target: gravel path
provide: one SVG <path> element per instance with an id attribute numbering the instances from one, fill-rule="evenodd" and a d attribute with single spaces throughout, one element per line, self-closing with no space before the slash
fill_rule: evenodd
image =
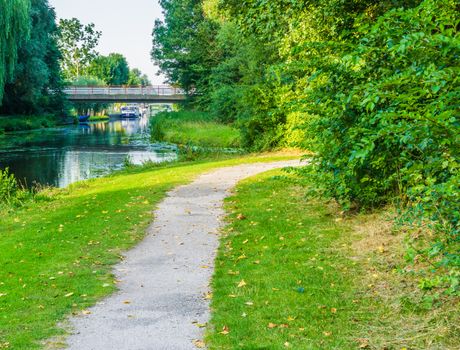
<path id="1" fill-rule="evenodd" d="M 126 259 L 115 267 L 116 278 L 120 280 L 119 291 L 90 309 L 91 314 L 70 319 L 74 331 L 67 341 L 69 348 L 75 350 L 177 350 L 196 349 L 194 341 L 203 337 L 204 330 L 197 325 L 206 323 L 209 318 L 209 301 L 204 297 L 209 290 L 209 283 L 213 270 L 213 263 L 218 245 L 218 232 L 222 224 L 223 211 L 222 207 L 223 199 L 229 195 L 229 191 L 242 179 L 271 169 L 294 165 L 298 165 L 299 161 L 283 161 L 283 162 L 243 165 L 220 169 L 200 176 L 191 184 L 179 187 L 169 193 L 156 210 L 154 223 L 150 226 L 147 237 L 137 246 L 126 254 Z"/>

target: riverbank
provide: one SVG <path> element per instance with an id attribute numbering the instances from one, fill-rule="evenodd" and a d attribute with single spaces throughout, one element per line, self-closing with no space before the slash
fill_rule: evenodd
<path id="1" fill-rule="evenodd" d="M 250 156 L 216 162 L 175 163 L 131 168 L 108 177 L 81 182 L 62 190 L 49 190 L 40 192 L 33 202 L 28 200 L 23 207 L 2 210 L 0 221 L 0 282 L 0 344 L 5 348 L 33 350 L 41 347 L 43 341 L 65 333 L 56 325 L 70 314 L 85 314 L 88 307 L 116 290 L 117 282 L 112 274 L 112 266 L 120 260 L 122 252 L 132 247 L 144 237 L 147 225 L 152 221 L 151 211 L 169 190 L 181 184 L 189 182 L 199 174 L 220 167 L 245 163 L 264 162 L 296 158 L 296 155 L 276 154 L 260 156 Z"/>
<path id="2" fill-rule="evenodd" d="M 110 117 L 106 115 L 102 115 L 100 116 L 91 116 L 89 119 L 90 122 L 101 121 L 106 121 L 110 120 Z"/>
<path id="3" fill-rule="evenodd" d="M 185 111 L 177 112 L 160 112 L 151 119 L 151 126 L 152 138 L 157 141 L 166 142 L 181 145 L 218 148 L 241 148 L 241 140 L 239 131 L 230 125 L 224 124 L 217 121 L 207 113 L 203 112 Z"/>
<path id="4" fill-rule="evenodd" d="M 310 186 L 300 179 L 277 170 L 242 182 L 227 201 L 228 225 L 224 231 L 216 261 L 216 269 L 213 279 L 212 319 L 208 328 L 207 345 L 209 349 L 399 349 L 460 349 L 459 299 L 431 296 L 419 288 L 420 276 L 416 273 L 418 265 L 407 266 L 404 249 L 406 233 L 392 231 L 392 210 L 385 210 L 372 214 L 344 217 L 339 208 L 329 203 L 304 196 Z"/>
<path id="5" fill-rule="evenodd" d="M 46 115 L 44 116 L 0 116 L 0 134 L 6 132 L 10 132 L 31 130 L 38 129 L 55 127 L 63 121 L 54 116 L 50 115 Z"/>

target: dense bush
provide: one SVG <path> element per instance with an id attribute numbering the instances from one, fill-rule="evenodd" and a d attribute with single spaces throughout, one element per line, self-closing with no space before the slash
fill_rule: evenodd
<path id="1" fill-rule="evenodd" d="M 300 147 L 313 153 L 311 165 L 303 170 L 304 174 L 314 178 L 319 192 L 335 199 L 346 209 L 371 209 L 394 202 L 401 209 L 401 222 L 423 226 L 430 239 L 409 242 L 417 258 L 422 257 L 435 266 L 449 270 L 451 287 L 458 283 L 460 200 L 460 122 L 459 118 L 460 100 L 459 72 L 460 52 L 459 28 L 460 12 L 458 0 L 392 0 L 376 2 L 371 0 L 340 1 L 288 0 L 273 1 L 257 0 L 246 1 L 244 6 L 236 0 L 202 0 L 207 18 L 220 26 L 214 39 L 208 42 L 207 53 L 214 52 L 211 70 L 200 70 L 200 79 L 211 83 L 204 90 L 197 84 L 194 91 L 197 100 L 222 120 L 235 120 L 241 131 L 244 146 L 251 149 L 262 150 L 286 146 Z M 181 72 L 195 69 L 184 61 Z M 177 5 L 186 0 L 169 0 Z M 175 75 L 165 71 L 173 80 Z"/>
<path id="2" fill-rule="evenodd" d="M 459 108 L 460 95 L 459 72 L 460 46 L 457 28 L 460 17 L 452 0 L 424 1 L 415 9 L 395 9 L 383 16 L 372 26 L 364 26 L 359 29 L 363 34 L 357 46 L 332 63 L 326 59 L 316 65 L 320 72 L 312 77 L 308 85 L 311 89 L 305 99 L 304 109 L 310 117 L 306 124 L 308 135 L 316 155 L 313 162 L 314 175 L 327 193 L 346 206 L 372 207 L 386 203 L 396 197 L 406 210 L 406 217 L 409 221 L 428 224 L 438 235 L 427 253 L 439 265 L 459 266 L 460 192 L 460 131 Z"/>

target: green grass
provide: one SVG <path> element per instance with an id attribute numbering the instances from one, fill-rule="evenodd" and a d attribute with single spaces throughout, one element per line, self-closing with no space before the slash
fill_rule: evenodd
<path id="1" fill-rule="evenodd" d="M 106 121 L 110 119 L 110 117 L 105 115 L 100 115 L 102 116 L 91 116 L 89 119 L 90 122 L 97 121 Z"/>
<path id="2" fill-rule="evenodd" d="M 49 116 L 0 116 L 0 133 L 5 132 L 9 132 L 29 130 L 45 128 L 53 127 L 57 125 L 57 118 L 53 116 L 47 115 Z"/>
<path id="3" fill-rule="evenodd" d="M 180 112 L 161 112 L 151 119 L 152 131 L 152 136 L 155 140 L 184 145 L 189 145 L 202 147 L 221 148 L 237 148 L 241 146 L 239 131 L 231 126 L 220 123 L 211 118 L 207 113 L 201 112 L 182 111 Z"/>
<path id="4" fill-rule="evenodd" d="M 307 189 L 294 178 L 281 176 L 279 170 L 252 178 L 241 183 L 233 196 L 227 200 L 229 225 L 224 229 L 213 279 L 212 319 L 208 327 L 206 340 L 209 349 L 243 349 L 248 350 L 271 349 L 386 349 L 390 350 L 413 349 L 456 349 L 460 348 L 458 301 L 450 301 L 438 307 L 424 309 L 407 301 L 419 294 L 416 280 L 406 274 L 398 274 L 400 264 L 404 265 L 402 258 L 402 237 L 395 238 L 386 219 L 366 215 L 350 218 L 342 218 L 338 209 L 327 203 L 310 199 L 304 195 Z"/>
<path id="5" fill-rule="evenodd" d="M 64 332 L 55 325 L 71 313 L 78 314 L 104 296 L 114 291 L 116 287 L 111 271 L 113 265 L 119 261 L 121 253 L 135 244 L 143 237 L 146 227 L 152 220 L 151 211 L 164 196 L 166 192 L 176 186 L 190 181 L 200 173 L 214 168 L 242 163 L 286 159 L 285 155 L 248 157 L 216 162 L 185 164 L 172 164 L 158 168 L 131 169 L 109 177 L 78 183 L 64 190 L 51 190 L 49 195 L 42 193 L 35 202 L 28 202 L 24 207 L 0 211 L 0 348 L 21 349 L 29 350 L 41 347 L 39 342 Z"/>

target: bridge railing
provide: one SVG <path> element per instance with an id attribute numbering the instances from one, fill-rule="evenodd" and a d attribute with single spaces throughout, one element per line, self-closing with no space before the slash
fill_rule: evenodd
<path id="1" fill-rule="evenodd" d="M 105 87 L 97 86 L 73 86 L 65 88 L 64 91 L 67 95 L 136 95 L 159 96 L 167 96 L 184 95 L 184 90 L 165 85 L 160 85 L 158 86 L 132 87 L 133 86 L 109 86 Z"/>

